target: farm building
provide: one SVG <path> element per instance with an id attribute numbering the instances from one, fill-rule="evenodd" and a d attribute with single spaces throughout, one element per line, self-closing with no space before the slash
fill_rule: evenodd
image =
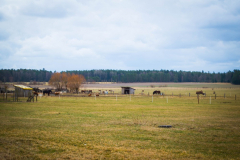
<path id="1" fill-rule="evenodd" d="M 15 89 L 15 95 L 16 93 L 18 97 L 27 97 L 31 95 L 33 90 L 34 89 L 23 85 L 14 85 Z"/>
<path id="2" fill-rule="evenodd" d="M 135 90 L 134 88 L 128 87 L 121 87 L 122 89 L 122 94 L 134 94 Z"/>

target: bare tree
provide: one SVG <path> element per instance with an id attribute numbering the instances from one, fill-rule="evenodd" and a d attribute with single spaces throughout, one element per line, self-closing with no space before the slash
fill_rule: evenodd
<path id="1" fill-rule="evenodd" d="M 61 77 L 62 77 L 61 73 L 57 73 L 59 72 L 55 73 L 51 76 L 51 77 L 49 81 L 49 84 L 55 86 L 57 90 L 61 90 L 62 88 L 61 81 Z"/>
<path id="2" fill-rule="evenodd" d="M 83 75 L 78 75 L 72 74 L 68 79 L 68 86 L 72 92 L 73 91 L 75 90 L 78 94 L 79 90 L 79 89 L 83 82 L 87 81 L 86 80 Z"/>
<path id="3" fill-rule="evenodd" d="M 67 90 L 68 79 L 71 75 L 69 73 L 63 72 L 61 76 L 61 86 L 66 88 Z"/>

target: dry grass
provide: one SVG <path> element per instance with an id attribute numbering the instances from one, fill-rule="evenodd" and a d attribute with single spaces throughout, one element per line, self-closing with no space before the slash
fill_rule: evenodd
<path id="1" fill-rule="evenodd" d="M 168 104 L 165 97 L 155 95 L 152 103 L 152 96 L 132 96 L 130 101 L 129 96 L 119 96 L 117 102 L 115 97 L 101 96 L 95 100 L 95 97 L 60 97 L 43 97 L 36 103 L 14 102 L 0 102 L 0 159 L 239 159 L 240 137 L 240 117 L 239 100 L 234 101 L 234 96 L 225 98 L 219 96 L 216 100 L 212 97 L 212 105 L 209 104 L 209 97 L 202 96 L 198 105 L 196 97 L 181 96 L 181 98 L 168 96 Z M 235 94 L 240 95 L 240 91 L 236 89 L 221 89 L 217 90 L 219 94 Z M 165 90 L 165 92 L 170 92 L 182 93 L 188 91 L 194 94 L 195 89 L 189 89 L 183 88 L 179 91 L 178 89 Z M 159 125 L 172 125 L 174 128 L 158 128 Z"/>

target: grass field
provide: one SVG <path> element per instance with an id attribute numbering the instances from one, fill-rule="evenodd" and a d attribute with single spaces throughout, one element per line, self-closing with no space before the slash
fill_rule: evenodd
<path id="1" fill-rule="evenodd" d="M 148 88 L 144 89 L 145 96 L 140 95 L 143 89 L 136 90 L 135 95 L 120 96 L 116 97 L 112 95 L 107 96 L 93 97 L 59 97 L 46 97 L 38 98 L 38 103 L 27 103 L 25 98 L 19 100 L 23 102 L 5 102 L 0 99 L 0 159 L 240 159 L 240 90 L 235 88 L 220 88 L 214 90 L 218 96 L 215 101 L 212 88 L 203 88 L 202 90 L 207 93 L 207 96 L 201 96 L 199 105 L 196 96 L 196 89 L 192 87 L 188 88 L 169 88 L 162 88 L 167 96 L 154 96 L 152 101 L 152 96 L 147 96 L 147 92 L 151 92 L 157 88 Z M 172 128 L 159 128 L 158 125 L 172 125 Z M 171 96 L 172 93 L 183 96 Z M 237 94 L 237 100 L 234 99 Z"/>

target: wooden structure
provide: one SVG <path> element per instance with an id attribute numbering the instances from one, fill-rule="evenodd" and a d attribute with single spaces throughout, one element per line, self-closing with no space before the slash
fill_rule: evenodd
<path id="1" fill-rule="evenodd" d="M 18 97 L 29 97 L 31 94 L 32 96 L 33 88 L 27 86 L 21 85 L 14 85 L 15 89 L 15 95 Z"/>
<path id="2" fill-rule="evenodd" d="M 134 88 L 128 87 L 121 87 L 122 89 L 122 94 L 134 94 L 135 90 Z"/>
<path id="3" fill-rule="evenodd" d="M 29 102 L 33 101 L 34 103 L 34 98 L 36 95 L 36 103 L 37 101 L 37 96 L 39 95 L 37 95 L 33 94 L 35 95 L 30 95 L 27 100 L 27 102 Z"/>
<path id="4" fill-rule="evenodd" d="M 27 102 L 31 102 L 33 100 L 34 103 L 34 98 L 35 94 L 33 94 L 33 88 L 27 86 L 21 85 L 14 85 L 15 89 L 14 95 L 13 97 L 13 101 L 18 101 L 18 97 L 28 97 L 28 98 Z M 36 96 L 36 102 L 37 100 L 37 94 Z"/>

